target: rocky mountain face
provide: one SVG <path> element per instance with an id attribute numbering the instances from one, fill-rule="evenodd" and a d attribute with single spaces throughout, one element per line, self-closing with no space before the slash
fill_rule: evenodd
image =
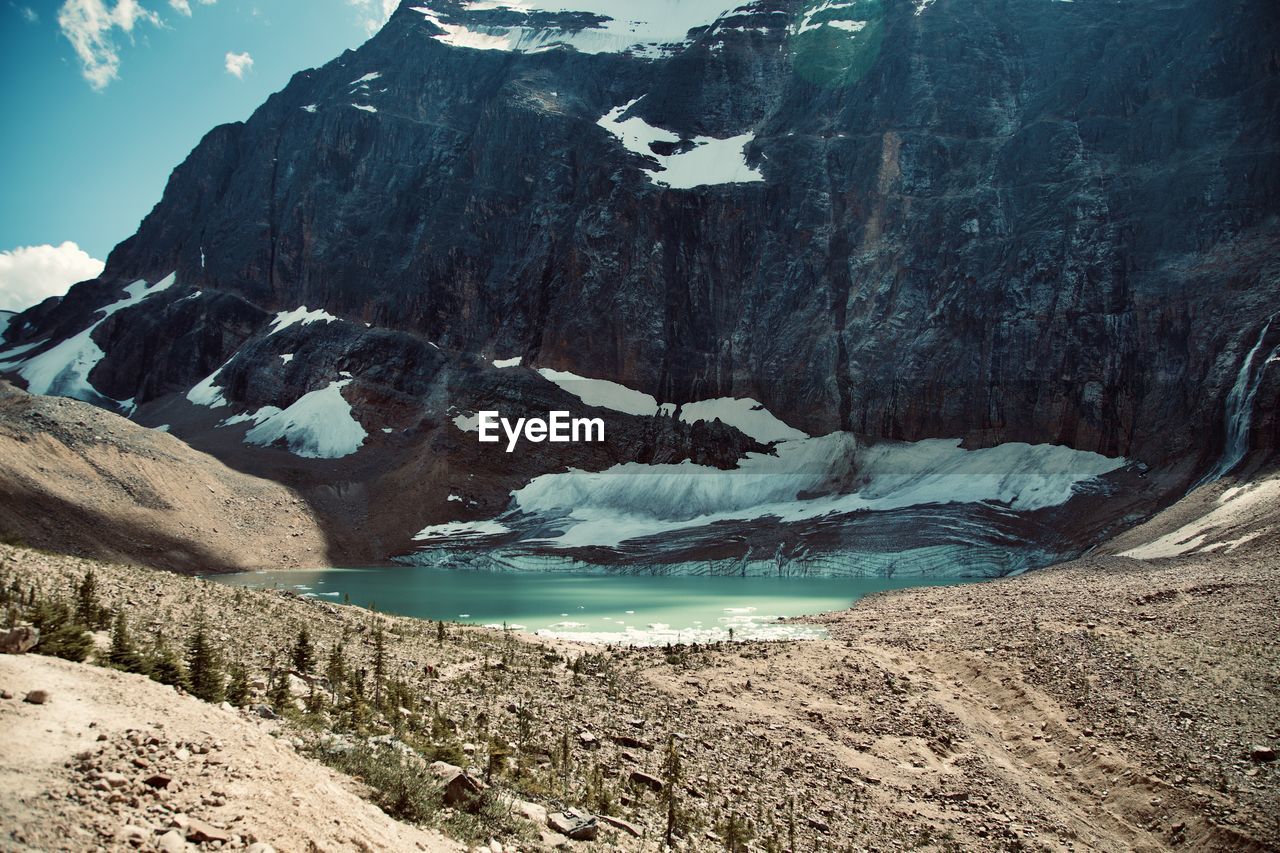
<path id="1" fill-rule="evenodd" d="M 243 123 L 214 128 L 174 172 L 158 206 L 109 259 L 103 276 L 11 320 L 0 365 L 38 392 L 71 394 L 161 425 L 233 465 L 298 486 L 329 519 L 336 560 L 375 559 L 402 552 L 426 522 L 552 516 L 534 478 L 636 464 L 741 471 L 750 452 L 813 467 L 813 454 L 774 444 L 836 434 L 854 437 L 793 484 L 792 499 L 860 493 L 898 508 L 937 504 L 937 493 L 902 498 L 902 466 L 867 487 L 875 442 L 913 442 L 909 478 L 944 469 L 973 483 L 972 456 L 942 458 L 935 438 L 989 452 L 981 541 L 1002 542 L 1010 511 L 1091 518 L 1055 554 L 1079 545 L 1211 472 L 1234 441 L 1253 451 L 1280 447 L 1280 225 L 1280 18 L 1265 0 L 955 0 L 633 4 L 582 0 L 576 13 L 532 2 L 405 2 L 373 39 L 321 68 L 300 73 Z M 609 442 L 500 452 L 476 442 L 465 418 L 483 407 L 518 415 L 563 407 L 607 417 Z M 869 536 L 833 531 L 810 506 L 801 537 L 722 529 L 690 546 L 755 564 L 844 552 Z M 701 516 L 651 510 L 665 521 L 789 519 L 774 499 L 750 501 L 671 468 L 663 485 L 702 500 Z M 762 433 L 738 417 L 685 417 L 690 402 L 757 400 L 795 434 Z M 579 482 L 555 526 L 638 499 Z M 1071 488 L 1056 504 L 998 484 L 1012 463 Z M 654 406 L 591 405 L 598 390 L 546 371 L 611 380 Z M 1018 443 L 1066 446 L 1082 454 L 1057 461 L 1002 452 Z M 1113 509 L 1062 509 L 1108 476 Z M 616 543 L 585 536 L 588 559 L 618 559 Z M 1156 483 L 1119 470 L 1126 460 L 1157 470 Z M 981 571 L 1004 572 L 1022 564 L 999 559 Z"/>

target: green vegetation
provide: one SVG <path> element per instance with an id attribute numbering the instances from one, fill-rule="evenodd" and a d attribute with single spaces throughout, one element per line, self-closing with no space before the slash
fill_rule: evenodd
<path id="1" fill-rule="evenodd" d="M 884 15 L 880 0 L 853 0 L 852 3 L 815 12 L 801 11 L 791 31 L 790 44 L 795 56 L 795 70 L 809 82 L 826 87 L 849 86 L 859 81 L 868 72 L 879 55 L 884 35 Z M 814 3 L 810 8 L 822 5 Z"/>

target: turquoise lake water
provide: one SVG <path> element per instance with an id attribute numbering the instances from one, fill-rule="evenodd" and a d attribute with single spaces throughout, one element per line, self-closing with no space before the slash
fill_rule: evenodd
<path id="1" fill-rule="evenodd" d="M 777 619 L 844 609 L 865 595 L 885 590 L 962 583 L 956 579 L 817 578 L 629 575 L 469 571 L 407 566 L 364 569 L 260 572 L 215 576 L 212 581 L 245 587 L 287 589 L 325 601 L 351 603 L 405 616 L 496 626 L 577 640 L 644 645 L 671 642 L 706 642 L 728 639 L 731 628 L 736 639 L 785 639 L 823 636 L 821 627 L 779 623 Z"/>

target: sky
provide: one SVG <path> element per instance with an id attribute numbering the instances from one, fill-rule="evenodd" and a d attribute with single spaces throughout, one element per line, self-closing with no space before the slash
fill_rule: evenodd
<path id="1" fill-rule="evenodd" d="M 0 310 L 20 310 L 97 273 L 112 248 L 131 234 L 160 197 L 168 176 L 206 132 L 219 124 L 246 119 L 267 96 L 283 87 L 295 72 L 320 65 L 363 42 L 389 15 L 395 0 L 0 0 L 0 143 Z"/>

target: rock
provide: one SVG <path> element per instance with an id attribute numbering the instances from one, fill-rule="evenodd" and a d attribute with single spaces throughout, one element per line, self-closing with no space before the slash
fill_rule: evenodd
<path id="1" fill-rule="evenodd" d="M 172 777 L 163 773 L 156 773 L 144 779 L 144 784 L 156 789 L 166 789 L 172 783 Z"/>
<path id="2" fill-rule="evenodd" d="M 825 834 L 830 833 L 830 828 L 829 824 L 822 820 L 812 816 L 808 816 L 806 820 L 807 825 L 816 830 Z"/>
<path id="3" fill-rule="evenodd" d="M 136 846 L 140 846 L 150 838 L 151 833 L 142 827 L 126 824 L 117 831 L 116 836 L 116 840 Z"/>
<path id="4" fill-rule="evenodd" d="M 1253 761 L 1261 763 L 1266 762 L 1271 762 L 1276 760 L 1277 754 L 1274 748 L 1263 745 L 1255 745 L 1251 747 L 1250 757 Z"/>
<path id="5" fill-rule="evenodd" d="M 185 833 L 188 840 L 198 843 L 204 843 L 217 842 L 223 844 L 229 842 L 231 838 L 230 834 L 196 818 L 189 818 Z"/>
<path id="6" fill-rule="evenodd" d="M 180 831 L 176 829 L 171 829 L 159 837 L 156 841 L 157 850 L 167 853 L 180 853 L 190 848 Z"/>
<path id="7" fill-rule="evenodd" d="M 550 829 L 572 840 L 581 841 L 594 841 L 598 833 L 598 825 L 595 817 L 576 809 L 567 809 L 563 812 L 552 813 L 548 816 L 547 824 Z"/>
<path id="8" fill-rule="evenodd" d="M 120 788 L 126 786 L 129 780 L 125 775 L 117 772 L 106 772 L 101 777 L 111 788 Z"/>
<path id="9" fill-rule="evenodd" d="M 429 766 L 429 771 L 442 783 L 444 805 L 458 807 L 470 807 L 488 786 L 482 781 L 474 778 L 466 773 L 462 768 L 438 760 Z"/>
<path id="10" fill-rule="evenodd" d="M 599 742 L 597 737 L 591 732 L 587 730 L 585 730 L 578 733 L 577 737 L 579 741 L 584 747 L 593 748 L 597 746 Z"/>
<path id="11" fill-rule="evenodd" d="M 0 699 L 8 700 L 13 698 L 13 693 L 8 690 L 0 690 Z"/>
<path id="12" fill-rule="evenodd" d="M 643 833 L 641 829 L 636 825 L 624 819 L 607 815 L 599 815 L 597 818 L 600 822 L 625 832 L 636 838 L 642 837 Z"/>
<path id="13" fill-rule="evenodd" d="M 656 792 L 660 792 L 664 786 L 662 781 L 656 777 L 639 770 L 633 770 L 629 778 L 632 783 L 646 787 Z"/>
<path id="14" fill-rule="evenodd" d="M 24 625 L 12 628 L 0 636 L 0 653 L 7 654 L 24 654 L 39 643 L 39 630 L 31 626 Z"/>
<path id="15" fill-rule="evenodd" d="M 538 804 L 520 800 L 515 800 L 512 804 L 512 812 L 521 817 L 537 824 L 542 825 L 546 823 L 548 815 L 547 809 L 543 806 Z"/>
<path id="16" fill-rule="evenodd" d="M 649 751 L 653 750 L 653 744 L 643 740 L 626 734 L 615 733 L 611 737 L 614 742 L 624 747 L 643 749 Z"/>
<path id="17" fill-rule="evenodd" d="M 25 702 L 35 705 L 43 705 L 50 701 L 51 696 L 48 690 L 38 689 L 27 692 L 24 699 Z"/>
<path id="18" fill-rule="evenodd" d="M 553 849 L 569 849 L 571 842 L 567 837 L 559 833 L 547 830 L 543 830 L 540 834 L 540 841 L 546 847 Z"/>
<path id="19" fill-rule="evenodd" d="M 268 705 L 264 704 L 259 704 L 253 708 L 255 713 L 263 719 L 274 720 L 279 719 L 279 715 Z"/>
<path id="20" fill-rule="evenodd" d="M 246 847 L 246 853 L 276 853 L 275 848 L 268 844 L 263 842 L 255 842 Z"/>

